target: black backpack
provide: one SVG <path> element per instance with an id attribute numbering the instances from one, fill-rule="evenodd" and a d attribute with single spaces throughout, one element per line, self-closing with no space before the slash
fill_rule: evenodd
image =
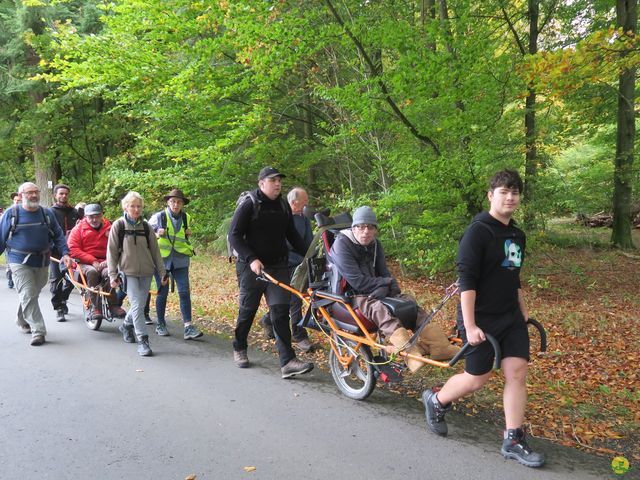
<path id="1" fill-rule="evenodd" d="M 122 222 L 122 226 L 118 232 L 118 252 L 122 254 L 125 235 L 140 236 L 144 236 L 147 241 L 148 248 L 151 249 L 149 240 L 150 236 L 151 228 L 145 219 L 142 220 L 143 226 L 143 233 L 136 229 L 134 230 L 126 230 L 125 219 L 120 219 L 116 221 Z M 114 221 L 114 225 L 112 228 L 116 225 Z"/>
<path id="2" fill-rule="evenodd" d="M 10 221 L 10 227 L 6 241 L 11 239 L 19 224 L 19 210 L 18 205 L 13 205 L 10 209 L 8 213 L 11 216 Z M 51 226 L 51 219 L 46 213 L 44 208 L 40 206 L 39 209 L 43 218 L 41 225 L 47 224 L 49 235 L 50 240 L 53 240 L 55 237 L 53 230 Z"/>
<path id="3" fill-rule="evenodd" d="M 262 201 L 257 196 L 256 192 L 253 190 L 251 191 L 245 191 L 241 192 L 236 202 L 236 206 L 234 212 L 237 211 L 240 206 L 244 204 L 247 199 L 251 200 L 253 208 L 251 219 L 253 222 L 258 218 L 260 211 Z M 237 258 L 237 253 L 231 246 L 229 239 L 229 233 L 228 231 L 226 236 L 227 250 L 227 254 L 229 262 L 232 262 L 233 258 Z M 288 212 L 286 200 L 280 195 L 280 200 L 282 208 L 285 213 Z"/>

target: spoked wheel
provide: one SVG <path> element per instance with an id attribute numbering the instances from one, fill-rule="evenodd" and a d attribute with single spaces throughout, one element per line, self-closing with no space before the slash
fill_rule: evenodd
<path id="1" fill-rule="evenodd" d="M 83 313 L 86 325 L 89 329 L 93 330 L 97 330 L 101 327 L 102 319 L 94 319 L 92 316 L 92 312 L 91 303 L 86 293 L 83 293 L 82 298 L 83 296 Z"/>
<path id="2" fill-rule="evenodd" d="M 350 359 L 349 363 L 346 367 L 341 364 L 339 359 L 333 349 L 330 350 L 329 357 L 329 365 L 332 376 L 339 390 L 346 396 L 355 400 L 364 400 L 373 392 L 376 382 L 374 368 L 371 363 L 374 360 L 370 350 L 367 346 L 362 346 L 356 351 L 356 342 L 341 338 L 334 334 L 332 338 L 337 350 L 344 359 Z"/>

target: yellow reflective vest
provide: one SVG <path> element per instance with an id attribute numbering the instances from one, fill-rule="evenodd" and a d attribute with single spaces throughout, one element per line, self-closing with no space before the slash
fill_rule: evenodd
<path id="1" fill-rule="evenodd" d="M 182 218 L 183 220 L 180 228 L 176 233 L 173 223 L 169 217 L 169 213 L 165 209 L 162 213 L 165 217 L 166 222 L 165 235 L 158 238 L 158 244 L 162 257 L 165 258 L 171 254 L 172 249 L 179 253 L 190 257 L 194 255 L 194 250 L 185 234 L 185 225 L 187 226 L 191 225 L 191 217 L 187 212 L 182 212 Z M 165 222 L 161 222 L 163 227 Z"/>

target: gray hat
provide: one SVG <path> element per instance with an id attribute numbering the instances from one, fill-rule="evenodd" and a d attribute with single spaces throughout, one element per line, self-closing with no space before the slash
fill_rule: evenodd
<path id="1" fill-rule="evenodd" d="M 352 222 L 352 227 L 362 224 L 374 225 L 374 226 L 378 227 L 377 219 L 375 214 L 371 207 L 367 206 L 361 206 L 354 211 Z"/>
<path id="2" fill-rule="evenodd" d="M 93 203 L 95 204 L 89 204 L 85 206 L 84 211 L 85 216 L 92 215 L 102 214 L 103 212 L 101 205 L 97 204 Z"/>

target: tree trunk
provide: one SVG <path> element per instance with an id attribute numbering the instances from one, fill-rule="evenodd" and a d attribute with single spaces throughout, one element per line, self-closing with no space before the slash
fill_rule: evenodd
<path id="1" fill-rule="evenodd" d="M 538 163 L 537 146 L 536 115 L 536 90 L 529 84 L 526 100 L 525 119 L 525 171 L 523 199 L 525 205 L 524 212 L 524 224 L 530 228 L 536 225 L 536 219 L 535 208 L 533 207 L 536 194 L 536 187 Z M 528 5 L 529 29 L 529 37 L 528 54 L 534 55 L 538 52 L 537 43 L 539 32 L 538 28 L 539 10 L 539 0 L 529 0 Z"/>
<path id="2" fill-rule="evenodd" d="M 620 248 L 634 248 L 633 241 L 631 235 L 631 214 L 632 174 L 634 158 L 635 124 L 634 114 L 635 96 L 635 69 L 624 69 L 619 78 L 616 150 L 614 179 L 612 244 Z M 622 27 L 626 35 L 634 36 L 637 30 L 637 0 L 618 0 L 616 8 L 617 18 L 617 26 Z"/>

